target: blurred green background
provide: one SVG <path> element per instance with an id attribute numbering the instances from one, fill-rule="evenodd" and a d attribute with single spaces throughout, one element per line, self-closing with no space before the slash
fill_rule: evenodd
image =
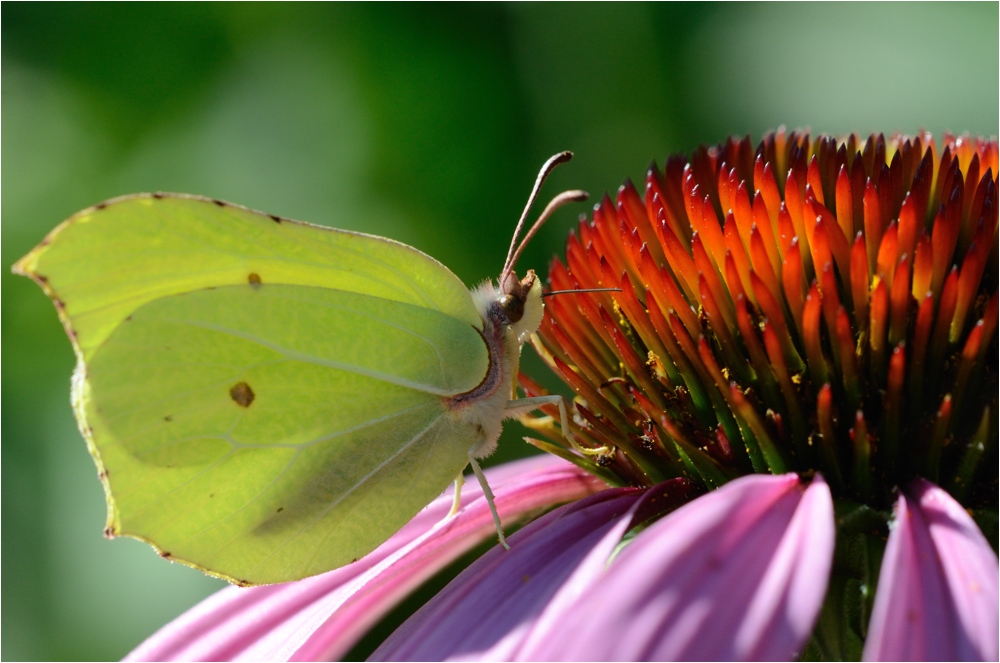
<path id="1" fill-rule="evenodd" d="M 2 408 L 2 659 L 115 659 L 222 583 L 162 560 L 137 541 L 103 539 L 104 497 L 67 402 L 74 358 L 50 303 L 34 285 L 6 270 L 68 214 L 106 198 L 138 191 L 164 190 L 205 194 L 284 216 L 390 236 L 431 253 L 471 285 L 498 273 L 513 227 L 540 163 L 557 150 L 574 149 L 577 159 L 557 171 L 544 195 L 568 188 L 613 192 L 626 175 L 640 181 L 649 160 L 749 131 L 755 142 L 768 128 L 810 126 L 814 132 L 947 130 L 998 133 L 998 4 L 626 5 L 12 4 L 2 4 Z M 526 253 L 520 266 L 543 269 L 582 207 L 560 212 Z M 501 446 L 505 459 L 524 452 L 517 425 L 510 425 Z"/>

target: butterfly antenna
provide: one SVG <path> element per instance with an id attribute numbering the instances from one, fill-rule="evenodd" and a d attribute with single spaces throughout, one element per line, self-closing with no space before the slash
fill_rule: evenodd
<path id="1" fill-rule="evenodd" d="M 546 221 L 561 207 L 570 202 L 579 202 L 586 201 L 590 195 L 585 191 L 579 190 L 564 191 L 552 199 L 532 226 L 524 237 L 517 249 L 509 260 L 509 264 L 503 275 L 513 268 L 528 243 Z"/>
<path id="2" fill-rule="evenodd" d="M 571 152 L 564 151 L 550 157 L 544 164 L 539 172 L 532 190 L 514 232 L 504 267 L 501 272 L 501 284 L 512 267 L 517 240 L 529 212 L 542 186 L 549 175 L 558 165 L 568 162 L 573 156 Z"/>

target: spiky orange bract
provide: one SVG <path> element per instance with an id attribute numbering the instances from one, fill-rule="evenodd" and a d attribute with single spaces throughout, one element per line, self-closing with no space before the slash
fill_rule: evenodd
<path id="1" fill-rule="evenodd" d="M 647 172 L 644 197 L 626 180 L 613 202 L 607 195 L 568 239 L 565 262 L 554 258 L 549 275 L 551 289 L 617 288 L 621 291 L 552 297 L 535 344 L 541 355 L 576 393 L 572 431 L 581 449 L 563 448 L 554 409 L 530 424 L 551 442 L 538 444 L 619 482 L 645 486 L 675 476 L 689 477 L 709 489 L 747 472 L 821 471 L 837 495 L 883 509 L 892 505 L 894 488 L 917 474 L 943 485 L 967 506 L 997 505 L 996 473 L 997 451 L 997 141 L 945 135 L 938 145 L 931 135 L 839 139 L 778 130 L 754 148 L 749 137 L 668 159 L 662 173 L 654 163 Z M 543 391 L 524 376 L 520 384 L 530 396 Z"/>

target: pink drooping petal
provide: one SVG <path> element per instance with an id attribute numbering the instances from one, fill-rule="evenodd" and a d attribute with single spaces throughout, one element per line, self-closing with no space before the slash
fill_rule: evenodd
<path id="1" fill-rule="evenodd" d="M 971 517 L 946 491 L 923 479 L 916 479 L 900 497 L 882 563 L 864 654 L 865 660 L 997 660 L 1000 653 L 998 559 Z"/>
<path id="2" fill-rule="evenodd" d="M 581 595 L 591 587 L 605 572 L 613 552 L 621 543 L 623 534 L 637 525 L 647 522 L 651 517 L 668 513 L 694 499 L 701 492 L 685 479 L 671 479 L 646 491 L 630 511 L 631 519 L 621 519 L 587 555 L 572 574 L 549 601 L 541 615 L 531 624 L 511 658 L 515 660 L 533 660 L 532 653 L 543 643 L 553 627 L 575 606 Z"/>
<path id="3" fill-rule="evenodd" d="M 446 491 L 378 549 L 356 563 L 301 581 L 251 588 L 229 587 L 215 594 L 158 631 L 131 653 L 125 660 L 328 660 L 344 654 L 368 629 L 417 586 L 472 547 L 496 534 L 492 517 L 478 484 L 472 481 L 463 489 L 461 510 L 452 518 L 444 519 L 451 506 L 452 490 Z M 502 520 L 512 522 L 529 513 L 554 504 L 574 500 L 599 490 L 606 486 L 573 465 L 546 454 L 487 470 Z"/>
<path id="4" fill-rule="evenodd" d="M 606 490 L 546 514 L 510 537 L 511 550 L 493 549 L 472 564 L 393 633 L 372 655 L 371 660 L 508 660 L 532 622 L 545 607 L 546 603 L 589 552 L 599 545 L 609 532 L 614 534 L 611 547 L 603 552 L 605 561 L 631 520 L 631 510 L 643 493 L 641 489 L 621 489 Z"/>
<path id="5" fill-rule="evenodd" d="M 775 476 L 755 475 L 738 479 L 688 504 L 649 527 L 619 554 L 605 574 L 571 605 L 532 650 L 519 651 L 519 658 L 545 660 L 685 660 L 792 659 L 799 653 L 809 637 L 823 602 L 833 557 L 835 530 L 832 500 L 829 489 L 818 475 L 806 489 L 795 475 Z"/>
<path id="6" fill-rule="evenodd" d="M 559 509 L 535 521 L 511 537 L 511 551 L 494 550 L 477 560 L 390 636 L 372 656 L 373 660 L 513 660 L 524 647 L 531 646 L 535 630 L 557 616 L 603 573 L 611 554 L 629 528 L 688 501 L 695 495 L 691 482 L 676 478 L 651 489 L 610 489 Z"/>

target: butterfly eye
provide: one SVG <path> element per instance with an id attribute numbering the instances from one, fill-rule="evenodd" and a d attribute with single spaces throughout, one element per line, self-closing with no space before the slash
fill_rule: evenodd
<path id="1" fill-rule="evenodd" d="M 513 323 L 517 322 L 522 318 L 524 311 L 524 299 L 513 295 L 507 294 L 500 297 L 499 302 L 507 318 L 508 322 Z"/>

